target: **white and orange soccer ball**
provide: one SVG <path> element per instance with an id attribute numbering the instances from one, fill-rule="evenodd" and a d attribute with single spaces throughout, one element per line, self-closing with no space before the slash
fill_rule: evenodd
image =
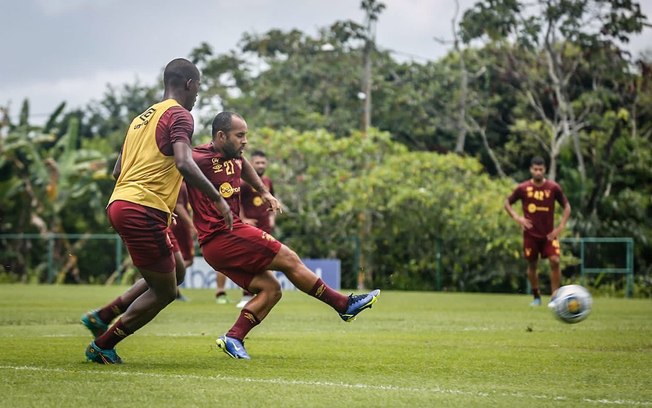
<path id="1" fill-rule="evenodd" d="M 566 285 L 558 289 L 553 299 L 548 306 L 553 312 L 558 319 L 566 323 L 577 323 L 586 319 L 591 312 L 592 304 L 592 297 L 588 291 L 583 286 L 577 285 Z"/>

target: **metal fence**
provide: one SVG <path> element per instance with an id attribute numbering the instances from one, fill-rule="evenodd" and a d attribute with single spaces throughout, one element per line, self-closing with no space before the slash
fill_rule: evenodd
<path id="1" fill-rule="evenodd" d="M 54 261 L 55 255 L 55 241 L 58 239 L 73 240 L 107 240 L 112 242 L 115 260 L 115 271 L 120 271 L 123 254 L 123 244 L 119 234 L 72 234 L 50 233 L 45 235 L 30 233 L 20 234 L 19 232 L 14 234 L 0 234 L 0 242 L 7 240 L 37 240 L 46 242 L 46 247 L 47 267 L 46 282 L 50 283 L 54 282 L 56 274 L 56 266 Z"/>
<path id="2" fill-rule="evenodd" d="M 569 244 L 575 246 L 579 260 L 580 275 L 582 283 L 586 284 L 587 274 L 624 274 L 626 277 L 626 284 L 625 295 L 630 298 L 633 296 L 634 274 L 634 240 L 630 237 L 581 237 L 577 238 L 566 238 L 560 239 L 560 243 Z M 619 244 L 624 251 L 614 250 L 614 248 L 605 248 L 603 244 L 611 245 Z"/>

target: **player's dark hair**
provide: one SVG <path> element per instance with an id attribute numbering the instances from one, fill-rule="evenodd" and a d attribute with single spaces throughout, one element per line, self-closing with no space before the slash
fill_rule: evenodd
<path id="1" fill-rule="evenodd" d="M 198 68 L 190 61 L 182 58 L 177 58 L 168 63 L 164 71 L 163 80 L 166 88 L 180 88 L 184 86 L 187 81 L 191 79 L 194 80 L 199 81 L 200 75 Z"/>
<path id="2" fill-rule="evenodd" d="M 219 131 L 223 131 L 221 132 L 228 133 L 232 128 L 232 119 L 234 116 L 244 120 L 240 115 L 234 112 L 224 111 L 217 114 L 214 119 L 212 123 L 212 134 L 213 136 Z"/>
<path id="3" fill-rule="evenodd" d="M 540 156 L 534 156 L 531 160 L 530 165 L 540 165 L 545 166 L 546 164 L 544 159 Z"/>
<path id="4" fill-rule="evenodd" d="M 262 157 L 266 158 L 266 154 L 261 150 L 254 150 L 251 154 L 252 157 Z"/>

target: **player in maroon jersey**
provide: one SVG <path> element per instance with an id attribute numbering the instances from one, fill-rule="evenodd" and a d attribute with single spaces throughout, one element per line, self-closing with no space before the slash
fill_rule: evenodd
<path id="1" fill-rule="evenodd" d="M 275 213 L 268 211 L 259 192 L 246 182 L 241 183 L 241 201 L 240 218 L 247 224 L 255 226 L 264 231 L 271 234 L 275 224 Z M 272 181 L 265 173 L 268 163 L 267 158 L 264 152 L 260 150 L 255 150 L 251 155 L 251 164 L 262 181 L 272 195 L 274 195 L 274 190 Z"/>
<path id="2" fill-rule="evenodd" d="M 172 234 L 176 241 L 178 249 L 182 257 L 184 268 L 187 268 L 193 264 L 194 258 L 194 240 L 196 233 L 189 210 L 188 194 L 186 185 L 184 180 L 181 185 L 174 212 L 176 216 L 174 221 L 170 227 Z M 186 296 L 182 295 L 180 290 L 178 290 L 176 299 L 182 301 L 186 301 L 189 299 Z"/>
<path id="3" fill-rule="evenodd" d="M 247 124 L 241 116 L 231 112 L 220 112 L 212 123 L 212 142 L 193 148 L 193 158 L 203 173 L 225 198 L 231 209 L 233 217 L 233 229 L 230 233 L 220 213 L 212 206 L 209 198 L 201 191 L 189 185 L 190 202 L 193 209 L 193 218 L 204 257 L 209 265 L 227 275 L 232 281 L 256 295 L 241 311 L 235 323 L 227 333 L 216 340 L 217 345 L 232 358 L 250 359 L 244 347 L 244 339 L 248 332 L 263 320 L 282 296 L 280 285 L 271 270 L 281 271 L 300 290 L 333 307 L 344 321 L 351 321 L 361 311 L 370 307 L 376 301 L 380 291 L 375 290 L 367 294 L 346 296 L 332 289 L 304 265 L 295 252 L 261 229 L 244 223 L 239 217 L 240 207 L 241 177 L 257 190 L 269 210 L 275 212 L 280 210 L 280 204 L 269 191 L 247 159 L 241 156 L 247 143 Z"/>
<path id="4" fill-rule="evenodd" d="M 553 181 L 544 178 L 546 168 L 544 159 L 537 156 L 531 159 L 530 171 L 532 178 L 518 185 L 509 197 L 504 201 L 504 207 L 508 214 L 523 228 L 524 255 L 528 263 L 527 273 L 534 298 L 532 305 L 536 306 L 541 305 L 540 291 L 538 283 L 537 266 L 539 257 L 549 260 L 551 272 L 551 291 L 554 298 L 554 293 L 560 286 L 561 277 L 560 266 L 560 249 L 558 239 L 570 216 L 571 207 L 560 186 Z M 558 226 L 554 226 L 555 201 L 564 207 L 561 220 Z M 518 215 L 511 205 L 520 199 L 522 204 L 523 216 Z"/>
<path id="5" fill-rule="evenodd" d="M 239 216 L 244 223 L 257 227 L 267 233 L 271 235 L 275 224 L 275 213 L 268 210 L 264 200 L 259 192 L 243 180 L 241 186 L 240 193 L 241 203 Z M 265 173 L 268 163 L 266 155 L 262 150 L 254 150 L 251 155 L 251 164 L 269 192 L 274 196 L 273 182 Z M 226 277 L 217 271 L 217 289 L 216 298 L 218 303 L 225 303 L 226 295 L 224 289 Z M 251 299 L 254 294 L 243 289 L 243 297 L 235 307 L 242 309 Z"/>
<path id="6" fill-rule="evenodd" d="M 228 205 L 220 194 L 203 174 L 192 159 L 191 140 L 194 129 L 194 122 L 191 114 L 199 89 L 200 73 L 196 66 L 188 60 L 177 58 L 166 65 L 163 76 L 164 88 L 163 101 L 155 104 L 133 120 L 128 129 L 113 174 L 117 181 L 107 207 L 107 215 L 112 226 L 121 237 L 127 248 L 133 262 L 144 279 L 138 281 L 126 292 L 101 309 L 88 312 L 82 316 L 81 321 L 91 332 L 95 338 L 88 346 L 85 353 L 87 360 L 103 364 L 118 364 L 123 362 L 114 349 L 117 344 L 149 322 L 175 298 L 177 293 L 177 284 L 183 280 L 182 269 L 176 267 L 176 256 L 170 239 L 169 226 L 181 184 L 183 178 L 213 198 L 216 212 L 224 215 L 228 225 L 233 219 Z M 117 321 L 109 327 L 111 320 L 118 316 Z"/>

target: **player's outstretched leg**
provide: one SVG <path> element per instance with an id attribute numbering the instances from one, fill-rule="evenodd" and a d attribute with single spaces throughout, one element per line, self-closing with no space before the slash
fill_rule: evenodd
<path id="1" fill-rule="evenodd" d="M 269 267 L 270 269 L 282 271 L 288 278 L 298 289 L 311 296 L 329 305 L 335 309 L 343 320 L 347 322 L 354 320 L 357 315 L 364 310 L 370 308 L 376 302 L 380 292 L 379 288 L 366 294 L 345 296 L 327 285 L 310 270 L 306 267 L 297 254 L 283 244 L 280 250 Z"/>
<path id="2" fill-rule="evenodd" d="M 354 320 L 357 315 L 364 310 L 371 307 L 376 302 L 380 292 L 379 288 L 373 291 L 366 294 L 356 295 L 351 294 L 348 299 L 348 303 L 347 308 L 343 313 L 339 313 L 340 317 L 346 322 L 350 322 Z"/>
<path id="3" fill-rule="evenodd" d="M 231 337 L 224 335 L 216 339 L 217 346 L 225 352 L 229 357 L 236 359 L 243 359 L 250 360 L 250 357 L 245 349 L 244 345 L 244 341 Z"/>
<path id="4" fill-rule="evenodd" d="M 114 349 L 102 349 L 97 346 L 93 340 L 87 348 L 85 352 L 86 357 L 87 361 L 92 361 L 101 364 L 122 364 L 123 362 Z"/>

